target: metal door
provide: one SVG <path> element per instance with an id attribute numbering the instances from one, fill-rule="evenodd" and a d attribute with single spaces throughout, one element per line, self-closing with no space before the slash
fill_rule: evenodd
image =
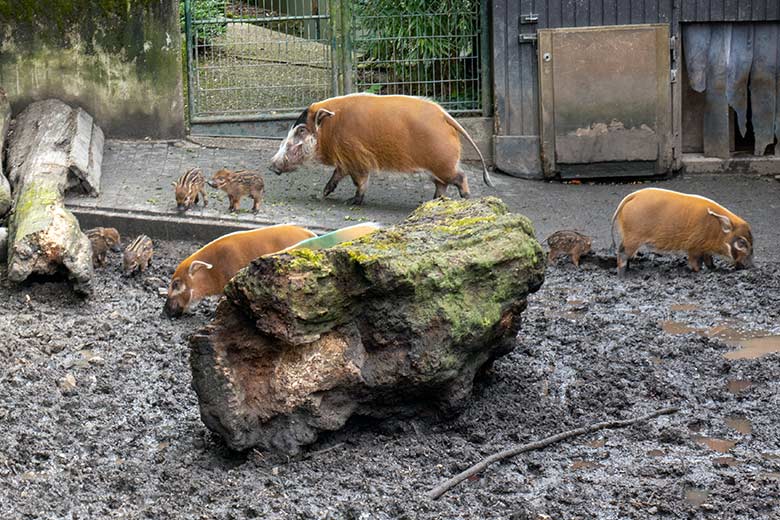
<path id="1" fill-rule="evenodd" d="M 672 168 L 673 154 L 669 24 L 633 25 L 539 30 L 538 56 L 542 169 L 545 176 L 620 176 L 665 173 Z"/>

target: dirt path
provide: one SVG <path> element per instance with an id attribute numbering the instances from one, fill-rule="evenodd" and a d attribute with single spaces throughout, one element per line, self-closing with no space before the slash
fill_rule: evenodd
<path id="1" fill-rule="evenodd" d="M 202 426 L 190 380 L 186 335 L 209 319 L 214 303 L 204 304 L 191 315 L 174 322 L 161 316 L 162 299 L 158 294 L 179 259 L 196 247 L 185 243 L 160 243 L 150 274 L 130 279 L 120 278 L 116 253 L 97 279 L 93 298 L 82 302 L 60 283 L 34 283 L 15 290 L 0 282 L 0 389 L 0 518 L 514 518 L 690 518 L 779 519 L 780 487 L 780 354 L 751 359 L 726 359 L 737 337 L 780 335 L 780 264 L 761 263 L 754 270 L 688 273 L 683 258 L 645 257 L 626 282 L 617 281 L 613 273 L 588 264 L 580 271 L 563 262 L 550 267 L 545 285 L 530 301 L 518 347 L 477 384 L 473 399 L 462 415 L 450 421 L 400 420 L 381 423 L 354 421 L 343 431 L 327 436 L 304 457 L 293 461 L 258 452 L 232 454 Z M 679 406 L 682 412 L 641 426 L 580 438 L 497 465 L 433 503 L 423 495 L 436 484 L 495 451 L 594 421 L 638 415 L 669 404 Z M 777 345 L 776 339 L 758 341 L 758 348 Z"/>

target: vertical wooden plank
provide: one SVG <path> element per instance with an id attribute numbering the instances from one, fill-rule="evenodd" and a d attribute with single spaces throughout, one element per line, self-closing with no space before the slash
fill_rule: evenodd
<path id="1" fill-rule="evenodd" d="M 712 26 L 712 30 L 708 58 L 706 89 L 704 93 L 706 97 L 706 105 L 704 115 L 704 155 L 710 157 L 729 158 L 729 115 L 726 91 L 727 72 L 726 70 L 728 50 L 727 45 L 731 27 L 724 24 L 717 24 Z"/>
<path id="2" fill-rule="evenodd" d="M 604 25 L 604 0 L 590 0 L 589 11 L 589 25 L 592 26 Z"/>
<path id="3" fill-rule="evenodd" d="M 680 65 L 682 46 L 680 37 L 675 38 L 674 55 L 677 61 L 673 65 L 677 70 L 677 79 L 671 86 L 672 122 L 672 169 L 676 171 L 682 168 L 681 160 L 682 156 L 682 90 L 683 80 L 682 67 Z"/>
<path id="4" fill-rule="evenodd" d="M 697 0 L 696 20 L 704 22 L 710 21 L 710 0 Z"/>
<path id="5" fill-rule="evenodd" d="M 630 23 L 634 24 L 638 24 L 643 22 L 644 10 L 644 0 L 631 0 L 630 5 L 631 12 L 630 15 Z"/>
<path id="6" fill-rule="evenodd" d="M 538 55 L 540 114 L 540 142 L 542 169 L 545 176 L 553 176 L 555 171 L 555 139 L 553 93 L 553 31 L 541 30 L 539 34 L 539 50 Z"/>
<path id="7" fill-rule="evenodd" d="M 724 20 L 729 21 L 735 21 L 739 19 L 739 0 L 724 0 L 724 12 L 723 16 Z"/>
<path id="8" fill-rule="evenodd" d="M 547 27 L 552 28 L 562 27 L 562 0 L 548 0 L 547 4 L 548 8 L 548 23 Z"/>
<path id="9" fill-rule="evenodd" d="M 669 30 L 668 26 L 655 28 L 656 38 L 656 83 L 657 87 L 656 98 L 656 131 L 659 141 L 659 151 L 658 162 L 656 172 L 661 173 L 668 172 L 672 167 L 673 158 L 672 149 L 674 141 L 672 134 L 672 113 L 670 75 Z"/>
<path id="10" fill-rule="evenodd" d="M 507 4 L 505 22 L 507 26 L 507 69 L 506 102 L 509 108 L 508 131 L 507 135 L 517 135 L 522 133 L 524 118 L 522 98 L 523 94 L 523 88 L 522 81 L 527 73 L 521 61 L 521 47 L 531 45 L 527 43 L 519 43 L 518 36 L 520 28 L 519 21 L 521 10 L 520 1 L 506 0 Z M 521 30 L 526 31 L 532 29 L 524 26 Z"/>
<path id="11" fill-rule="evenodd" d="M 631 24 L 631 0 L 617 0 L 617 18 L 616 22 L 618 25 L 627 24 Z"/>
<path id="12" fill-rule="evenodd" d="M 738 6 L 738 10 L 737 19 L 741 21 L 747 21 L 751 20 L 752 14 L 752 0 L 740 0 L 737 2 Z"/>
<path id="13" fill-rule="evenodd" d="M 548 4 L 547 0 L 531 0 L 529 3 L 531 7 L 532 12 L 538 15 L 537 29 L 548 28 L 548 20 L 547 15 L 548 9 L 547 4 Z M 525 1 L 521 2 L 521 6 L 527 5 Z"/>
<path id="14" fill-rule="evenodd" d="M 767 1 L 778 1 L 776 0 L 751 0 L 752 7 L 751 18 L 754 21 L 764 21 L 766 18 L 766 9 Z"/>
<path id="15" fill-rule="evenodd" d="M 521 135 L 532 136 L 539 135 L 539 118 L 537 70 L 537 60 L 536 51 L 533 45 L 529 44 L 521 46 L 520 51 L 520 61 L 522 65 L 523 76 L 520 78 L 521 104 L 523 117 L 521 131 Z"/>
<path id="16" fill-rule="evenodd" d="M 509 88 L 507 64 L 507 29 L 508 19 L 506 15 L 507 0 L 493 0 L 492 5 L 492 21 L 493 43 L 492 47 L 493 59 L 494 115 L 495 119 L 494 127 L 497 135 L 508 135 L 509 130 L 509 112 L 512 108 L 508 105 L 507 92 Z"/>
<path id="17" fill-rule="evenodd" d="M 717 21 L 715 22 L 723 21 L 725 18 L 724 8 L 725 0 L 710 0 L 710 21 Z"/>
<path id="18" fill-rule="evenodd" d="M 681 0 L 682 6 L 681 21 L 692 21 L 696 19 L 697 4 L 697 0 Z"/>
<path id="19" fill-rule="evenodd" d="M 661 23 L 671 23 L 673 19 L 672 13 L 673 11 L 673 0 L 659 0 L 658 13 L 658 21 Z M 674 28 L 672 28 L 672 32 L 674 33 Z"/>
<path id="20" fill-rule="evenodd" d="M 585 27 L 591 25 L 590 18 L 590 0 L 575 0 L 575 23 L 577 27 Z"/>
<path id="21" fill-rule="evenodd" d="M 575 0 L 562 0 L 562 27 L 576 27 L 576 21 L 575 17 L 576 13 Z"/>
<path id="22" fill-rule="evenodd" d="M 659 0 L 645 0 L 645 10 L 643 20 L 644 23 L 657 23 L 659 20 Z"/>
<path id="23" fill-rule="evenodd" d="M 766 0 L 766 19 L 768 20 L 775 21 L 780 20 L 780 1 L 777 0 L 773 1 Z"/>
<path id="24" fill-rule="evenodd" d="M 618 13 L 618 0 L 603 0 L 602 4 L 603 12 L 603 18 L 602 25 L 616 25 L 618 22 L 617 11 Z"/>

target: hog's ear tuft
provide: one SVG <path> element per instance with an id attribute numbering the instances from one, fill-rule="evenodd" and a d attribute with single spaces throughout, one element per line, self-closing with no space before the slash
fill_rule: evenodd
<path id="1" fill-rule="evenodd" d="M 721 225 L 722 231 L 725 233 L 730 233 L 733 228 L 731 221 L 727 216 L 719 214 L 715 212 L 708 208 L 708 214 L 711 215 L 719 220 Z"/>
<path id="2" fill-rule="evenodd" d="M 315 116 L 315 132 L 318 131 L 323 120 L 336 114 L 331 111 L 324 108 L 319 108 Z"/>
<path id="3" fill-rule="evenodd" d="M 202 267 L 204 267 L 207 269 L 212 269 L 214 265 L 198 260 L 193 260 L 190 264 L 188 271 L 188 273 L 190 276 L 195 272 Z"/>

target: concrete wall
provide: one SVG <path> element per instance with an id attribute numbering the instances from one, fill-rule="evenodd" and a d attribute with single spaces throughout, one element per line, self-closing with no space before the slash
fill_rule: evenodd
<path id="1" fill-rule="evenodd" d="M 179 26 L 178 0 L 0 0 L 0 87 L 6 90 L 15 115 L 32 101 L 52 97 L 83 108 L 93 115 L 109 138 L 178 138 L 184 136 L 184 109 L 182 93 L 182 45 Z"/>

